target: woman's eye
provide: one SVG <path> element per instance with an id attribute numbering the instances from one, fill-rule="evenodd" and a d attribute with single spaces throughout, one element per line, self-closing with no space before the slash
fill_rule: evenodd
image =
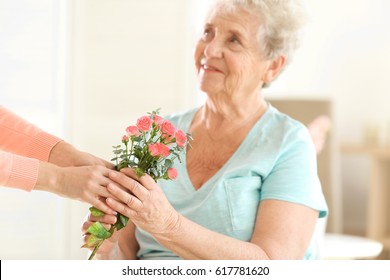
<path id="1" fill-rule="evenodd" d="M 212 36 L 212 30 L 209 29 L 205 29 L 203 32 L 202 38 L 205 40 L 206 40 Z"/>
<path id="2" fill-rule="evenodd" d="M 236 44 L 240 44 L 240 42 L 237 37 L 233 36 L 235 37 L 231 37 L 229 40 L 230 43 Z"/>

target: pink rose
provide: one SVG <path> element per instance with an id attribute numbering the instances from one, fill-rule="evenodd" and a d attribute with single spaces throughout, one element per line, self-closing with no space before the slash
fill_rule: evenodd
<path id="1" fill-rule="evenodd" d="M 157 115 L 154 115 L 154 121 L 156 125 L 160 125 L 162 124 L 164 120 L 161 116 Z"/>
<path id="2" fill-rule="evenodd" d="M 126 128 L 126 131 L 129 136 L 140 136 L 141 134 L 137 126 L 130 126 Z"/>
<path id="3" fill-rule="evenodd" d="M 172 123 L 170 121 L 164 120 L 161 126 L 161 129 L 163 133 L 164 134 L 168 136 L 174 136 L 175 134 L 176 129 Z"/>
<path id="4" fill-rule="evenodd" d="M 148 148 L 152 156 L 160 156 L 167 157 L 169 154 L 170 156 L 170 148 L 165 145 L 161 143 L 157 143 L 153 144 L 149 144 L 148 147 Z"/>
<path id="5" fill-rule="evenodd" d="M 152 156 L 157 156 L 159 155 L 159 151 L 157 145 L 155 144 L 150 144 L 149 143 L 148 148 Z"/>
<path id="6" fill-rule="evenodd" d="M 174 180 L 177 178 L 178 174 L 177 170 L 174 168 L 169 168 L 167 171 L 167 172 L 169 179 Z"/>
<path id="7" fill-rule="evenodd" d="M 142 116 L 144 117 L 140 117 L 137 121 L 137 123 L 136 125 L 139 130 L 144 131 L 148 131 L 150 128 L 153 121 L 149 116 Z"/>
<path id="8" fill-rule="evenodd" d="M 172 143 L 173 137 L 167 134 L 163 133 L 162 135 L 162 139 L 163 139 L 165 144 L 169 144 Z"/>
<path id="9" fill-rule="evenodd" d="M 126 144 L 127 143 L 129 142 L 129 139 L 127 135 L 123 135 L 122 140 L 122 142 Z"/>
<path id="10" fill-rule="evenodd" d="M 187 141 L 187 137 L 185 133 L 181 130 L 177 130 L 175 134 L 176 140 L 176 142 L 178 146 L 183 147 L 185 146 Z"/>

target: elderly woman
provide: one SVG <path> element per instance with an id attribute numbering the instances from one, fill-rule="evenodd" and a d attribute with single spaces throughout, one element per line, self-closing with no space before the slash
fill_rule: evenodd
<path id="1" fill-rule="evenodd" d="M 160 181 L 156 183 L 148 175 L 138 178 L 131 169 L 123 169 L 123 173 L 112 173 L 111 179 L 118 184 L 108 184 L 108 189 L 117 199 L 107 199 L 107 204 L 115 210 L 129 217 L 129 225 L 117 232 L 100 247 L 96 257 L 102 259 L 307 259 L 315 258 L 311 242 L 317 219 L 327 215 L 327 207 L 317 175 L 316 152 L 308 130 L 300 123 L 279 112 L 263 98 L 262 88 L 273 81 L 283 69 L 296 42 L 300 18 L 297 1 L 289 0 L 276 1 L 272 0 L 226 0 L 216 2 L 212 7 L 205 21 L 203 34 L 196 45 L 195 58 L 199 87 L 208 96 L 203 106 L 171 117 L 171 122 L 184 131 L 190 132 L 194 139 L 182 163 L 177 165 L 179 176 L 176 181 Z M 100 217 L 89 216 L 83 225 L 84 239 L 88 234 L 86 230 L 95 220 L 108 224 L 115 222 L 115 217 L 111 215 Z"/>

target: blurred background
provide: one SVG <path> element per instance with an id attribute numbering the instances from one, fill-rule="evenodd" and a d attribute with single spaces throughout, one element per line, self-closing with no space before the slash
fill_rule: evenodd
<path id="1" fill-rule="evenodd" d="M 125 128 L 146 112 L 160 108 L 163 115 L 188 109 L 201 103 L 204 97 L 196 88 L 192 54 L 208 0 L 140 0 L 0 0 L 0 103 L 42 128 L 65 139 L 80 149 L 109 160 L 112 156 L 112 146 L 119 143 Z M 331 169 L 329 185 L 325 186 L 331 209 L 327 227 L 328 232 L 344 233 L 380 239 L 389 249 L 389 210 L 390 192 L 385 187 L 390 158 L 390 85 L 389 81 L 390 65 L 390 0 L 376 0 L 312 1 L 306 0 L 305 4 L 309 15 L 300 46 L 291 63 L 277 80 L 265 90 L 267 98 L 284 100 L 322 100 L 331 104 L 330 116 L 332 120 L 331 139 L 327 143 Z M 40 192 L 27 193 L 7 188 L 0 188 L 0 259 L 86 259 L 87 249 L 81 249 L 80 227 L 90 205 Z M 371 211 L 372 207 L 379 207 L 379 211 Z"/>

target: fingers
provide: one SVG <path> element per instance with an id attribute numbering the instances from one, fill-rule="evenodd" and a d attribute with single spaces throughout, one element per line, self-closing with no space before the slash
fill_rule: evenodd
<path id="1" fill-rule="evenodd" d="M 99 222 L 108 230 L 110 229 L 111 225 L 116 223 L 117 219 L 115 215 L 111 215 L 107 214 L 103 216 L 99 217 L 94 216 L 90 213 L 89 213 L 86 218 L 85 222 L 82 225 L 82 231 L 85 235 L 86 234 L 88 229 L 93 223 L 98 222 Z"/>
<path id="2" fill-rule="evenodd" d="M 142 200 L 146 199 L 149 195 L 149 192 L 147 188 L 131 177 L 125 176 L 127 175 L 126 173 L 116 172 L 110 172 L 109 177 L 112 180 L 128 190 L 138 198 Z M 107 188 L 109 192 L 119 198 L 117 194 L 124 196 L 124 193 L 119 192 L 118 188 L 115 188 L 116 185 L 112 184 L 107 185 L 112 187 Z M 122 198 L 120 199 L 125 202 L 126 202 L 126 200 L 122 200 Z M 131 175 L 135 175 L 131 173 Z M 132 169 L 127 169 L 130 170 Z"/>
<path id="3" fill-rule="evenodd" d="M 91 177 L 87 182 L 84 187 L 84 194 L 82 194 L 84 200 L 102 211 L 108 214 L 116 215 L 117 213 L 108 206 L 105 202 L 105 198 L 114 196 L 108 191 L 106 186 L 114 181 L 108 178 L 109 173 L 113 170 L 111 170 L 102 166 L 95 166 L 93 167 L 88 167 L 90 171 Z"/>
<path id="4" fill-rule="evenodd" d="M 118 199 L 120 200 L 120 202 L 116 200 L 111 198 L 107 198 L 106 202 L 110 207 L 119 212 L 123 214 L 124 209 L 122 208 L 126 207 L 122 204 L 124 204 L 134 210 L 140 210 L 143 206 L 143 204 L 141 200 L 137 197 L 133 195 L 128 192 L 123 190 L 119 187 L 113 184 L 109 184 L 107 187 L 110 192 Z M 112 206 L 113 204 L 115 207 L 114 209 Z M 121 204 L 123 205 L 118 205 Z"/>
<path id="5" fill-rule="evenodd" d="M 103 160 L 103 162 L 106 168 L 108 168 L 112 170 L 116 169 L 115 168 L 114 164 L 111 163 L 107 161 Z"/>
<path id="6" fill-rule="evenodd" d="M 92 205 L 103 212 L 108 214 L 115 215 L 117 214 L 117 212 L 109 207 L 105 202 L 106 199 L 105 198 L 101 198 L 94 196 L 96 197 L 91 198 L 89 202 Z"/>
<path id="7" fill-rule="evenodd" d="M 146 174 L 144 176 L 140 177 L 138 177 L 133 169 L 129 168 L 122 168 L 120 172 L 127 175 L 129 177 L 139 182 L 146 188 L 150 190 L 151 190 L 154 188 L 155 184 L 155 182 L 150 175 Z"/>
<path id="8" fill-rule="evenodd" d="M 117 220 L 117 219 L 116 215 L 105 214 L 105 215 L 99 217 L 91 215 L 93 214 L 91 213 L 89 213 L 88 216 L 88 221 L 93 222 L 97 222 L 97 221 L 102 223 L 111 224 L 115 224 Z"/>
<path id="9" fill-rule="evenodd" d="M 135 201 L 132 200 L 128 201 L 128 204 L 125 204 L 114 199 L 108 198 L 107 201 L 108 205 L 112 208 L 126 216 L 130 218 L 134 216 L 136 213 L 137 212 L 133 209 L 138 207 L 134 206 L 132 206 L 136 204 Z"/>

